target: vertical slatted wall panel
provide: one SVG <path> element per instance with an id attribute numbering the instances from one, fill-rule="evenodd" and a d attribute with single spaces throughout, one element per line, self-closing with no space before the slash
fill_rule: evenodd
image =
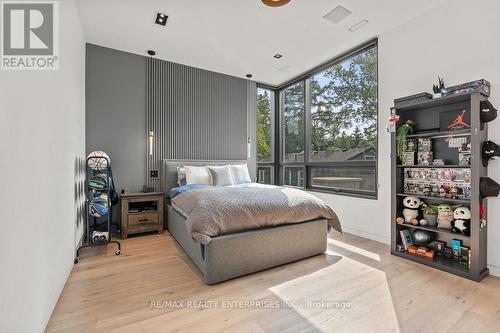
<path id="1" fill-rule="evenodd" d="M 147 170 L 159 168 L 159 162 L 163 159 L 246 159 L 247 139 L 247 113 L 248 109 L 247 92 L 247 80 L 156 59 L 147 58 L 147 137 L 150 131 L 154 131 L 154 144 L 153 155 L 149 155 L 149 146 L 147 160 Z M 159 179 L 153 179 L 147 176 L 148 186 L 160 189 Z"/>

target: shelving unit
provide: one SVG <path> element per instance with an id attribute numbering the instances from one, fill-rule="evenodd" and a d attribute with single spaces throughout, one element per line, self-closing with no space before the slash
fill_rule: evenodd
<path id="1" fill-rule="evenodd" d="M 105 246 L 109 244 L 115 244 L 116 246 L 115 255 L 119 255 L 121 251 L 121 244 L 117 241 L 111 239 L 112 235 L 111 225 L 112 217 L 111 188 L 111 163 L 108 157 L 102 156 L 95 156 L 86 158 L 86 179 L 85 183 L 86 193 L 86 220 L 85 231 L 86 233 L 82 245 L 77 249 L 76 256 L 74 259 L 74 264 L 78 263 L 81 249 L 99 246 Z M 107 215 L 102 217 L 95 217 L 90 215 L 90 204 L 93 199 L 101 194 L 105 194 L 109 204 L 107 206 L 109 211 Z M 100 191 L 90 190 L 89 181 L 94 175 L 103 174 L 107 183 L 106 190 Z M 92 159 L 101 159 L 106 160 L 106 167 L 101 170 L 94 170 L 89 165 L 89 160 Z M 98 230 L 107 232 L 107 239 L 104 241 L 94 241 L 92 238 L 93 231 Z M 101 230 L 98 228 L 104 228 Z"/>
<path id="2" fill-rule="evenodd" d="M 434 158 L 444 159 L 446 165 L 403 165 L 396 153 L 396 133 L 391 133 L 391 172 L 392 176 L 391 217 L 391 253 L 396 256 L 476 281 L 479 281 L 488 275 L 487 260 L 487 227 L 480 229 L 480 211 L 479 178 L 487 176 L 487 169 L 481 164 L 481 146 L 488 136 L 488 127 L 486 123 L 481 130 L 480 113 L 480 102 L 488 98 L 478 93 L 463 93 L 424 101 L 410 106 L 395 108 L 396 113 L 400 118 L 397 128 L 408 120 L 415 121 L 414 132 L 407 138 L 428 138 L 432 139 Z M 414 196 L 435 206 L 442 203 L 461 204 L 471 209 L 471 237 L 455 233 L 450 230 L 427 226 L 404 224 L 396 224 L 396 218 L 402 216 L 403 205 L 402 201 L 404 197 L 409 195 Z M 471 198 L 448 198 L 444 197 L 409 194 L 404 193 L 404 175 L 405 169 L 426 168 L 432 169 L 451 168 L 471 168 Z M 396 245 L 402 243 L 400 233 L 404 229 L 414 230 L 419 229 L 433 232 L 437 240 L 445 241 L 449 247 L 452 239 L 458 239 L 471 250 L 471 262 L 470 267 L 448 257 L 435 255 L 434 259 L 429 259 L 411 254 L 407 252 L 397 252 Z M 440 131 L 439 127 L 440 119 L 440 113 L 448 111 L 463 110 L 470 110 L 470 129 L 459 129 L 451 131 Z M 471 165 L 463 166 L 458 164 L 458 149 L 448 147 L 446 138 L 467 137 L 467 141 L 471 144 Z M 483 202 L 484 216 L 486 219 L 486 201 Z M 428 247 L 433 247 L 432 242 Z"/>
<path id="3" fill-rule="evenodd" d="M 392 254 L 427 266 L 460 276 L 470 279 L 478 281 L 488 274 L 487 271 L 480 279 L 476 279 L 472 278 L 470 270 L 465 266 L 460 263 L 441 256 L 437 256 L 432 260 L 402 252 L 393 251 Z"/>
<path id="4" fill-rule="evenodd" d="M 411 138 L 446 138 L 450 137 L 467 136 L 471 135 L 471 131 L 468 129 L 461 129 L 463 130 L 447 131 L 434 131 L 436 130 L 428 131 L 423 131 L 419 133 L 411 134 L 406 137 Z"/>
<path id="5" fill-rule="evenodd" d="M 411 165 L 411 166 L 399 164 L 395 166 L 398 168 L 441 168 L 470 168 L 470 164 L 469 166 L 461 165 L 418 165 Z"/>
<path id="6" fill-rule="evenodd" d="M 470 236 L 466 236 L 461 234 L 454 233 L 451 231 L 447 229 L 429 226 L 416 225 L 408 224 L 404 224 L 400 226 L 403 227 L 413 229 L 420 229 L 430 231 L 437 233 L 444 234 L 449 236 L 453 236 L 453 238 L 457 239 L 466 240 L 470 239 Z"/>
<path id="7" fill-rule="evenodd" d="M 427 196 L 423 195 L 413 194 L 397 193 L 396 195 L 400 197 L 405 197 L 411 195 L 411 196 L 419 198 L 425 201 L 427 200 L 430 201 L 436 201 L 448 203 L 466 204 L 470 204 L 471 200 L 471 199 L 467 198 L 461 199 L 446 198 L 438 197 Z"/>

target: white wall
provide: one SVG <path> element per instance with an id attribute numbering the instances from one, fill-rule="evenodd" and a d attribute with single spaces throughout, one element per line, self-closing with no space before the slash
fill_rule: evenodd
<path id="1" fill-rule="evenodd" d="M 77 218 L 81 197 L 77 194 L 83 187 L 81 183 L 82 177 L 78 166 L 84 156 L 84 43 L 77 10 L 74 0 L 60 1 L 60 71 L 0 71 L 0 285 L 0 332 L 43 332 L 73 265 L 75 242 L 82 230 L 77 227 Z"/>
<path id="2" fill-rule="evenodd" d="M 395 98 L 425 91 L 430 92 L 439 74 L 448 86 L 482 78 L 489 80 L 492 87 L 491 102 L 500 110 L 500 46 L 499 42 L 500 20 L 497 16 L 500 12 L 500 2 L 496 0 L 451 0 L 423 15 L 379 37 L 379 199 L 375 201 L 323 194 L 317 194 L 333 206 L 339 213 L 346 231 L 373 239 L 390 243 L 390 136 L 385 130 L 390 108 Z M 500 198 L 489 201 L 488 260 L 491 274 L 500 276 L 500 252 L 498 248 L 500 241 Z M 500 144 L 500 118 L 489 126 L 489 138 Z M 489 168 L 489 176 L 500 183 L 500 161 L 492 161 Z"/>

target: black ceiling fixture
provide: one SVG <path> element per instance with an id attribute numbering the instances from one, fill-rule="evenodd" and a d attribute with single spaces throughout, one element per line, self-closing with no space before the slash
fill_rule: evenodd
<path id="1" fill-rule="evenodd" d="M 246 74 L 246 77 L 250 79 L 251 78 L 254 76 L 251 74 Z"/>
<path id="2" fill-rule="evenodd" d="M 156 52 L 153 50 L 147 50 L 147 54 L 151 56 L 152 57 L 156 55 Z"/>
<path id="3" fill-rule="evenodd" d="M 291 1 L 289 0 L 262 0 L 263 3 L 268 6 L 273 7 L 280 7 L 285 5 Z"/>
<path id="4" fill-rule="evenodd" d="M 273 57 L 277 59 L 279 59 L 283 57 L 284 56 L 278 53 L 273 56 Z"/>
<path id="5" fill-rule="evenodd" d="M 155 18 L 155 23 L 160 25 L 165 26 L 167 22 L 168 18 L 168 15 L 158 12 L 157 11 Z"/>

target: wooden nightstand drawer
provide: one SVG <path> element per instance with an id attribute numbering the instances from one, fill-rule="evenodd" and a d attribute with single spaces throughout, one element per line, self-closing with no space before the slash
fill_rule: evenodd
<path id="1" fill-rule="evenodd" d="M 121 196 L 122 222 L 122 239 L 126 239 L 129 234 L 135 234 L 156 231 L 162 234 L 163 230 L 163 195 L 160 191 L 153 193 L 147 193 L 125 194 Z"/>
<path id="2" fill-rule="evenodd" d="M 129 229 L 139 226 L 145 226 L 150 225 L 157 226 L 159 222 L 158 214 L 155 210 L 154 212 L 147 212 L 139 214 L 129 214 L 128 219 L 128 225 Z"/>

